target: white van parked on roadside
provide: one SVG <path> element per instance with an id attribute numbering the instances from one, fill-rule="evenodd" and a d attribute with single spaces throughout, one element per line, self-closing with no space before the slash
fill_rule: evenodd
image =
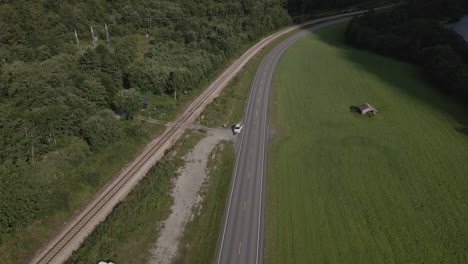
<path id="1" fill-rule="evenodd" d="M 233 129 L 233 133 L 235 134 L 239 134 L 242 130 L 244 126 L 243 124 L 239 123 L 235 125 Z"/>

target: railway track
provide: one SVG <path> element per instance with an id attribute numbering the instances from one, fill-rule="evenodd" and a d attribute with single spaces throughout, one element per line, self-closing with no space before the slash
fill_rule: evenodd
<path id="1" fill-rule="evenodd" d="M 160 139 L 135 160 L 125 172 L 108 184 L 93 203 L 85 209 L 83 213 L 78 217 L 77 221 L 73 221 L 63 233 L 57 238 L 44 250 L 33 259 L 32 263 L 60 263 L 67 260 L 63 258 L 57 259 L 58 257 L 71 241 L 73 241 L 86 225 L 90 224 L 95 216 L 105 207 L 110 205 L 110 202 L 126 185 L 133 177 L 136 172 L 166 143 L 170 141 L 174 141 L 173 136 L 184 124 L 189 122 L 201 113 L 206 105 L 209 103 L 215 93 L 219 93 L 230 80 L 243 66 L 249 59 L 259 51 L 259 46 L 263 47 L 265 42 L 269 42 L 274 36 L 270 36 L 259 43 L 250 49 L 239 59 L 232 65 L 196 99 L 192 103 L 175 122 L 173 126 L 169 128 L 157 139 Z M 99 223 L 92 223 L 95 225 Z"/>
<path id="2" fill-rule="evenodd" d="M 159 137 L 152 141 L 138 157 L 130 163 L 112 180 L 98 193 L 91 203 L 86 206 L 79 214 L 66 225 L 62 232 L 57 235 L 52 241 L 36 254 L 31 263 L 35 264 L 50 263 L 63 263 L 70 257 L 74 250 L 77 250 L 86 237 L 92 232 L 94 228 L 110 214 L 115 205 L 125 198 L 131 190 L 164 153 L 183 133 L 181 127 L 185 124 L 193 121 L 215 97 L 217 97 L 232 78 L 242 69 L 244 65 L 264 47 L 271 42 L 281 36 L 300 27 L 327 20 L 351 15 L 360 13 L 361 11 L 318 19 L 287 28 L 265 38 L 249 49 L 238 59 L 218 78 L 195 99 L 176 120 L 171 127 L 168 127 Z"/>

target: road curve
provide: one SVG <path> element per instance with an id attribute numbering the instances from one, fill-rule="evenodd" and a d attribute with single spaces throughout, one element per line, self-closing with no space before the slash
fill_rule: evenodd
<path id="1" fill-rule="evenodd" d="M 63 263 L 68 259 L 74 250 L 77 250 L 86 237 L 91 234 L 95 227 L 107 217 L 111 213 L 114 206 L 124 199 L 128 194 L 138 183 L 155 163 L 164 155 L 164 151 L 170 147 L 183 133 L 183 125 L 191 122 L 196 119 L 199 115 L 210 102 L 221 93 L 224 88 L 229 82 L 243 67 L 247 62 L 267 45 L 282 35 L 287 33 L 300 27 L 327 20 L 363 13 L 364 11 L 357 11 L 318 19 L 284 29 L 263 39 L 248 50 L 238 59 L 231 64 L 216 80 L 207 87 L 199 97 L 195 99 L 175 121 L 173 127 L 169 127 L 158 137 L 148 144 L 141 154 L 131 161 L 108 183 L 97 193 L 91 202 L 66 223 L 61 231 L 31 259 L 30 263 L 36 264 L 49 263 Z M 259 233 L 257 237 L 261 237 Z"/>
<path id="2" fill-rule="evenodd" d="M 267 146 L 270 134 L 268 118 L 269 98 L 271 84 L 276 65 L 284 52 L 298 40 L 315 31 L 329 26 L 347 21 L 352 18 L 342 18 L 313 26 L 294 35 L 283 41 L 268 53 L 264 58 L 256 73 L 246 105 L 244 116 L 244 130 L 239 136 L 237 150 L 237 158 L 232 180 L 231 187 L 219 240 L 215 263 L 220 264 L 237 263 L 250 264 L 263 263 L 264 235 L 265 189 L 267 166 Z"/>

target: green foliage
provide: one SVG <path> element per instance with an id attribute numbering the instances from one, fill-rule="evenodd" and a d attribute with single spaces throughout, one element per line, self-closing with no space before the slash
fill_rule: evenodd
<path id="1" fill-rule="evenodd" d="M 40 189 L 36 188 L 31 181 L 12 167 L 11 164 L 4 164 L 0 166 L 0 176 L 0 193 L 4 199 L 0 199 L 0 244 L 2 241 L 2 236 L 9 233 L 14 230 L 18 222 L 28 221 L 34 218 L 38 212 L 38 203 L 44 195 Z"/>
<path id="2" fill-rule="evenodd" d="M 101 83 L 105 88 L 107 92 L 107 96 L 108 102 L 111 102 L 114 96 L 117 92 L 122 86 L 122 74 L 120 70 L 125 64 L 119 65 L 117 64 L 113 54 L 103 45 L 99 45 L 94 49 L 89 49 L 80 57 L 79 62 L 79 66 L 82 71 L 83 72 L 88 75 L 95 75 L 99 79 Z M 128 60 L 122 60 L 119 62 L 124 63 L 128 62 Z M 121 59 L 121 56 L 116 57 Z"/>
<path id="3" fill-rule="evenodd" d="M 106 259 L 112 260 L 116 262 L 120 260 L 122 255 L 128 254 L 134 257 L 131 262 L 127 259 L 126 263 L 130 263 L 139 259 L 143 259 L 142 255 L 136 255 L 135 252 L 142 252 L 140 247 L 152 245 L 149 241 L 154 240 L 158 226 L 158 222 L 163 220 L 170 212 L 170 207 L 172 203 L 172 198 L 169 191 L 172 176 L 175 172 L 175 164 L 168 162 L 165 162 L 156 164 L 125 201 L 116 207 L 113 212 L 96 230 L 85 242 L 83 246 L 71 257 L 69 263 L 96 263 L 101 260 Z M 129 246 L 135 248 L 132 250 L 125 249 L 125 244 L 136 244 Z"/>
<path id="4" fill-rule="evenodd" d="M 341 8 L 358 4 L 363 3 L 370 2 L 370 0 L 332 0 L 334 1 L 326 0 L 288 0 L 288 10 L 290 14 L 294 16 L 297 15 L 302 15 L 314 12 L 318 9 L 324 9 Z"/>
<path id="5" fill-rule="evenodd" d="M 166 84 L 169 78 L 170 71 L 165 67 L 160 67 L 157 63 L 150 60 L 144 60 L 132 65 L 128 71 L 128 78 L 129 86 L 133 88 L 137 89 L 142 92 L 151 91 L 152 93 L 160 95 L 164 93 L 165 84 Z"/>
<path id="6" fill-rule="evenodd" d="M 148 117 L 159 120 L 168 121 L 173 120 L 177 113 L 178 109 L 177 103 L 179 102 L 175 100 L 173 96 L 170 96 L 165 94 L 158 96 L 148 93 L 143 94 L 149 98 L 148 109 L 142 112 L 142 116 Z M 178 96 L 180 97 L 180 93 Z"/>
<path id="7" fill-rule="evenodd" d="M 167 155 L 150 170 L 146 176 L 124 201 L 115 208 L 110 216 L 89 236 L 80 249 L 73 254 L 67 263 L 96 263 L 100 260 L 107 259 L 112 260 L 117 263 L 146 263 L 148 259 L 150 250 L 154 245 L 162 222 L 169 216 L 173 199 L 171 195 L 171 183 L 178 169 L 183 166 L 183 158 L 203 136 L 199 134 L 194 134 L 177 143 L 169 152 L 175 155 Z"/>
<path id="8" fill-rule="evenodd" d="M 406 9 L 411 17 L 422 17 L 436 19 L 448 19 L 453 21 L 457 20 L 463 16 L 468 9 L 468 2 L 464 0 L 411 0 L 407 2 Z"/>
<path id="9" fill-rule="evenodd" d="M 42 159 L 31 164 L 18 164 L 14 165 L 8 162 L 1 166 L 0 172 L 2 176 L 0 191 L 2 198 L 0 204 L 0 218 L 2 218 L 1 228 L 0 255 L 2 255 L 2 263 L 26 263 L 35 252 L 52 238 L 75 210 L 88 203 L 90 198 L 109 180 L 119 172 L 122 168 L 148 141 L 152 139 L 155 133 L 166 127 L 134 120 L 120 120 L 118 133 L 119 137 L 117 141 L 98 152 L 91 152 L 86 141 L 75 137 L 69 140 L 66 146 L 58 150 L 46 154 Z"/>
<path id="10" fill-rule="evenodd" d="M 463 13 L 463 9 L 453 7 L 462 5 L 462 1 L 456 0 L 435 0 L 422 2 L 415 0 L 403 6 L 394 9 L 388 12 L 378 13 L 370 12 L 363 16 L 353 18 L 347 30 L 346 35 L 349 42 L 358 47 L 369 49 L 387 55 L 412 62 L 422 67 L 426 73 L 428 79 L 435 83 L 439 89 L 460 99 L 468 100 L 468 49 L 468 43 L 458 34 L 439 25 L 436 19 L 455 19 Z"/>
<path id="11" fill-rule="evenodd" d="M 93 77 L 88 77 L 83 74 L 77 76 L 75 80 L 77 90 L 77 96 L 78 96 L 96 104 L 98 106 L 106 106 L 108 102 L 108 95 L 105 88 L 97 78 Z"/>
<path id="12" fill-rule="evenodd" d="M 131 118 L 138 110 L 140 110 L 142 103 L 142 98 L 141 93 L 132 88 L 130 89 L 126 89 L 119 91 L 115 97 L 114 102 L 114 104 L 117 110 L 121 112 L 124 112 L 127 118 Z"/>
<path id="13" fill-rule="evenodd" d="M 137 49 L 136 42 L 136 38 L 133 36 L 128 36 L 117 40 L 117 41 L 114 45 L 114 55 L 116 63 L 120 68 L 122 70 L 124 70 L 126 66 L 131 64 L 136 58 L 136 53 Z"/>
<path id="14" fill-rule="evenodd" d="M 111 143 L 115 141 L 118 134 L 118 125 L 117 120 L 113 112 L 109 110 L 104 110 L 89 118 L 89 119 L 83 123 L 83 136 L 90 146 L 92 150 L 96 152 L 103 149 Z"/>
<path id="15" fill-rule="evenodd" d="M 346 44 L 344 33 L 347 25 L 343 24 L 318 31 L 299 41 L 285 53 L 277 67 L 273 85 L 271 120 L 275 133 L 269 148 L 266 214 L 265 263 L 465 263 L 468 259 L 465 243 L 468 238 L 468 184 L 466 180 L 468 143 L 466 130 L 468 119 L 463 105 L 431 88 L 419 69 L 412 65 L 366 51 L 355 49 Z M 348 106 L 369 102 L 380 112 L 371 119 L 351 114 Z"/>

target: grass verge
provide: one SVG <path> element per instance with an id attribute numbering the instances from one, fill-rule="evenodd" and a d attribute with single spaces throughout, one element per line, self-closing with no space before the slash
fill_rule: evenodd
<path id="1" fill-rule="evenodd" d="M 211 152 L 207 166 L 208 176 L 200 192 L 203 199 L 201 203 L 193 208 L 193 220 L 186 224 L 184 233 L 179 243 L 179 249 L 174 264 L 185 263 L 208 263 L 214 259 L 219 234 L 221 227 L 224 210 L 231 177 L 235 161 L 235 154 L 234 145 L 226 140 L 217 145 L 215 149 Z"/>
<path id="2" fill-rule="evenodd" d="M 116 207 L 106 221 L 100 224 L 86 240 L 80 249 L 74 253 L 68 263 L 96 263 L 101 260 L 111 260 L 117 263 L 146 263 L 149 257 L 150 250 L 156 241 L 162 222 L 168 217 L 173 200 L 171 193 L 171 179 L 176 176 L 177 170 L 184 165 L 183 158 L 205 134 L 197 132 L 191 132 L 185 134 L 150 171 L 147 175 L 129 195 L 125 200 Z"/>
<path id="3" fill-rule="evenodd" d="M 208 127 L 221 127 L 225 125 L 228 127 L 242 120 L 245 103 L 257 70 L 264 56 L 279 43 L 302 29 L 297 29 L 286 34 L 280 37 L 268 45 L 250 60 L 232 80 L 223 91 L 219 97 L 215 98 L 213 102 L 207 106 L 203 113 L 204 119 L 199 119 L 200 123 Z"/>
<path id="4" fill-rule="evenodd" d="M 468 139 L 462 128 L 467 124 L 466 109 L 430 86 L 419 69 L 411 65 L 348 46 L 344 39 L 345 24 L 340 24 L 317 32 L 299 41 L 286 52 L 278 65 L 273 86 L 271 122 L 277 132 L 269 148 L 269 168 L 267 196 L 266 235 L 266 263 L 465 263 L 468 259 L 466 244 L 468 237 L 468 185 L 466 180 Z M 373 104 L 380 112 L 374 117 L 351 114 L 350 107 L 366 102 Z"/>
<path id="5" fill-rule="evenodd" d="M 207 106 L 201 115 L 205 118 L 197 120 L 203 125 L 209 127 L 229 127 L 241 121 L 243 117 L 246 100 L 257 71 L 259 66 L 265 55 L 281 42 L 291 36 L 303 30 L 312 26 L 312 24 L 304 27 L 294 30 L 280 37 L 268 45 L 253 57 L 231 81 L 218 97 L 214 99 L 212 103 Z M 333 15 L 338 13 L 335 11 L 330 11 L 330 13 L 318 13 L 312 16 L 310 19 L 323 17 L 326 15 Z M 317 23 L 318 24 L 323 23 L 324 21 Z"/>

